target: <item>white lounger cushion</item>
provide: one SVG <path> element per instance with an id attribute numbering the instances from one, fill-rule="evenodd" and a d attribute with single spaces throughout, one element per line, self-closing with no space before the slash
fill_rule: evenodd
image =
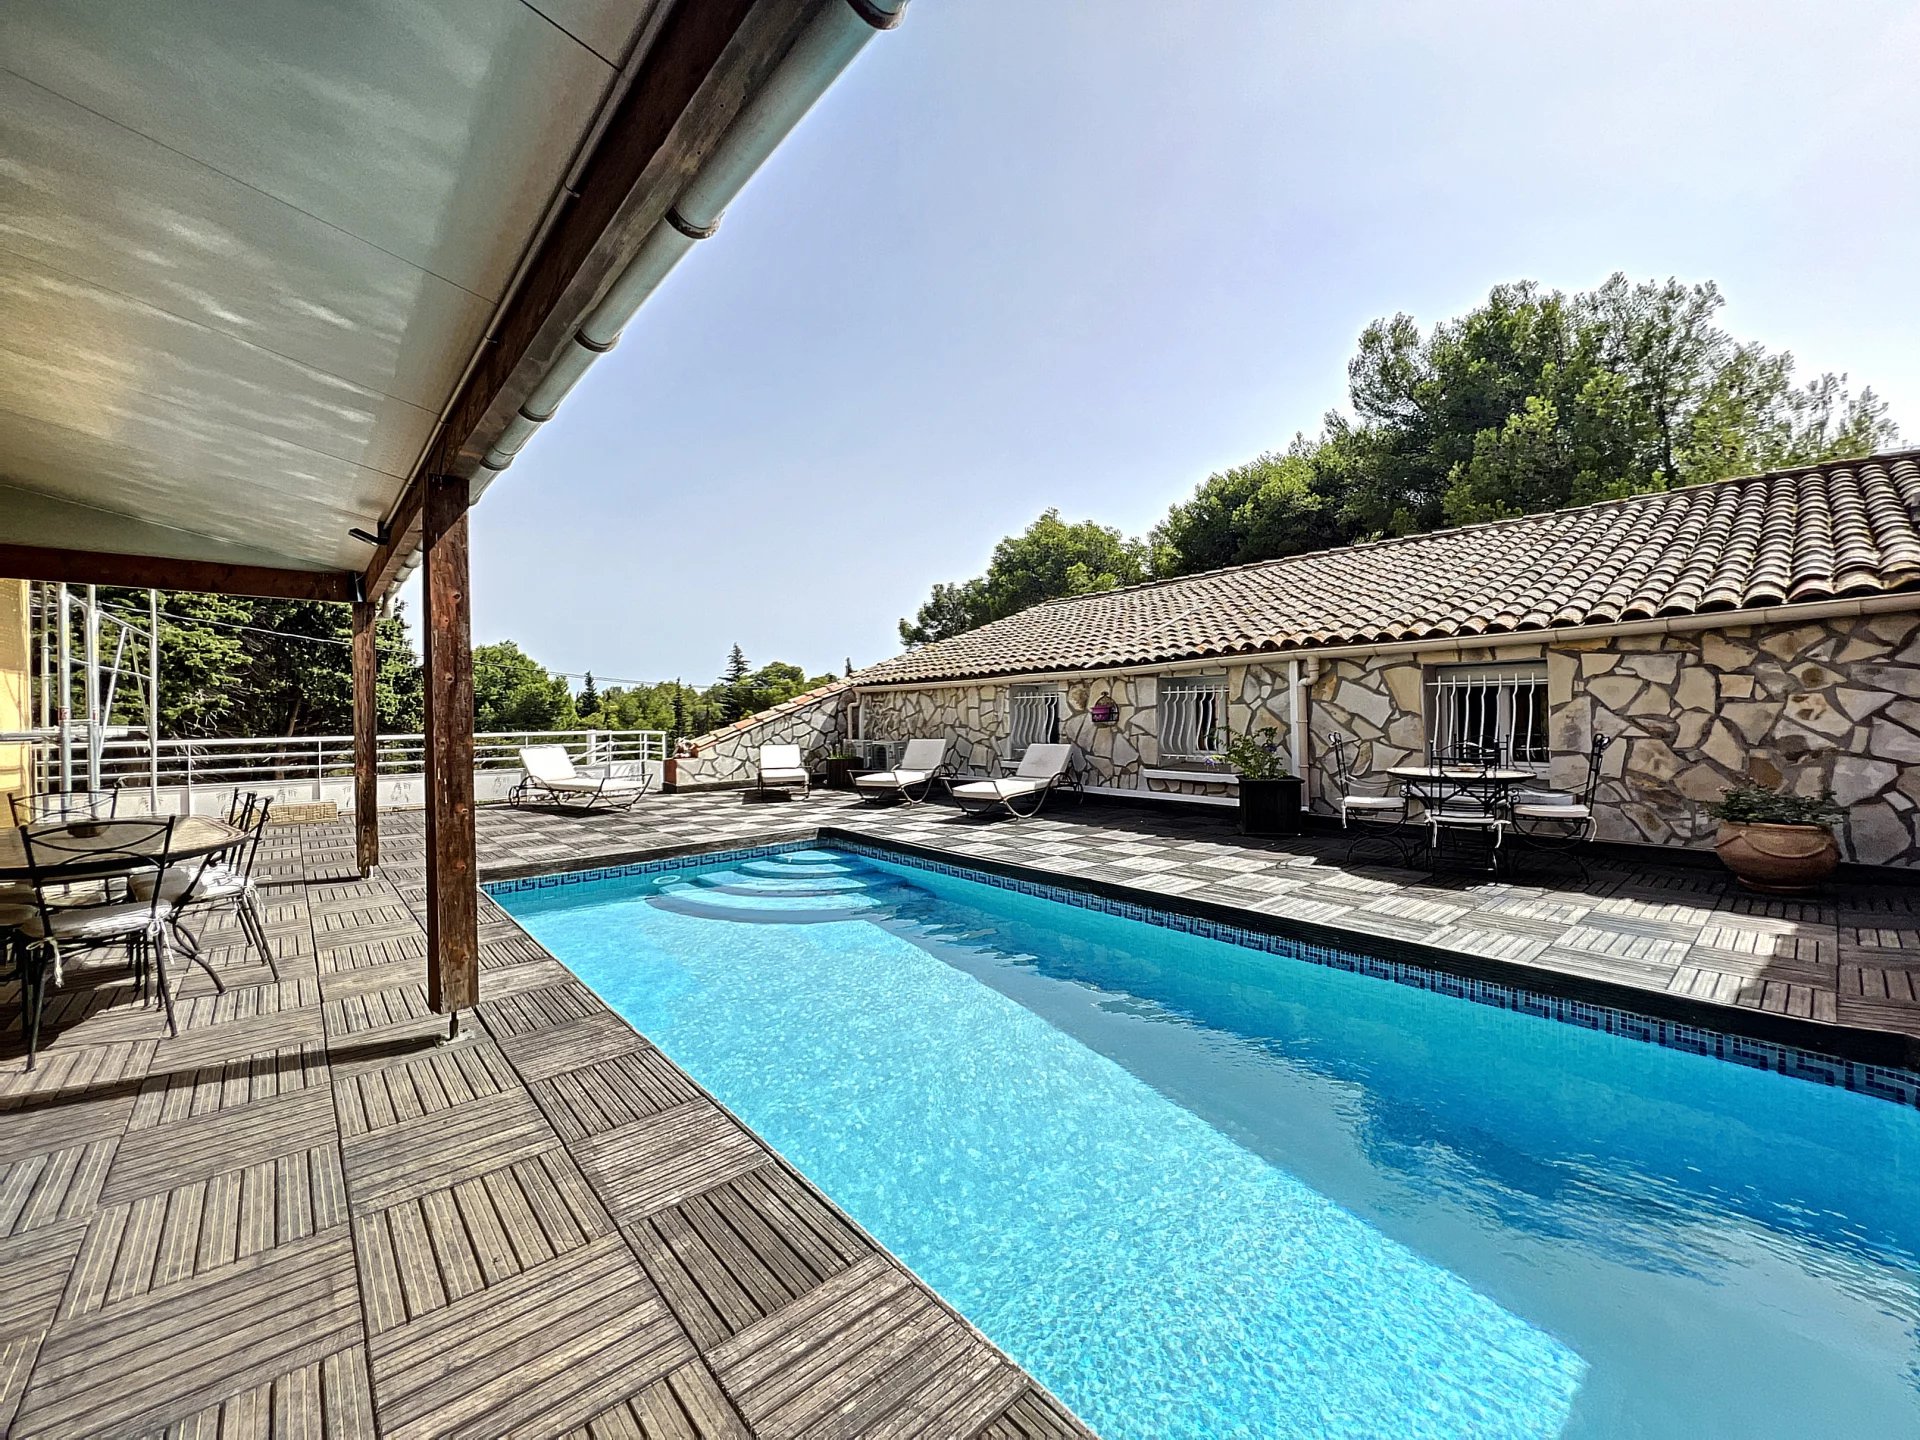
<path id="1" fill-rule="evenodd" d="M 950 742 L 943 738 L 916 738 L 908 742 L 895 773 L 908 772 L 930 772 L 946 764 Z"/>
<path id="2" fill-rule="evenodd" d="M 894 770 L 875 772 L 854 777 L 856 786 L 867 788 L 890 789 L 923 783 L 930 778 L 931 770 L 902 768 Z"/>
<path id="3" fill-rule="evenodd" d="M 804 782 L 810 777 L 804 768 L 769 768 L 763 767 L 760 772 L 761 782 L 779 782 L 783 781 Z"/>
<path id="4" fill-rule="evenodd" d="M 1016 777 L 980 780 L 954 786 L 952 792 L 955 796 L 986 801 L 1029 796 L 1048 789 L 1052 777 Z"/>
<path id="5" fill-rule="evenodd" d="M 1064 775 L 1071 763 L 1074 747 L 1070 744 L 1034 744 L 1028 746 L 1015 773 L 1017 779 L 1055 780 Z"/>
<path id="6" fill-rule="evenodd" d="M 524 746 L 520 751 L 521 764 L 529 777 L 554 789 L 567 788 L 569 783 L 580 779 L 571 758 L 563 746 Z"/>

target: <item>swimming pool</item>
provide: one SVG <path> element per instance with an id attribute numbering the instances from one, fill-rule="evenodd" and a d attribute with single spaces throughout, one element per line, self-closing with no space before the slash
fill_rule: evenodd
<path id="1" fill-rule="evenodd" d="M 813 849 L 498 895 L 521 924 L 1109 1440 L 1179 1437 L 1891 1436 L 1920 1433 L 1920 1110 L 870 857 Z"/>

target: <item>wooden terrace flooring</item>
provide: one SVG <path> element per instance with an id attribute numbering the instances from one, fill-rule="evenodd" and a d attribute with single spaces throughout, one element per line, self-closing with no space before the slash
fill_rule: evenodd
<path id="1" fill-rule="evenodd" d="M 0 990 L 0 1435 L 562 1435 L 670 1437 L 940 1436 L 1027 1440 L 1089 1433 L 491 904 L 482 901 L 482 1000 L 457 1047 L 425 1005 L 421 815 L 384 816 L 382 869 L 359 880 L 347 825 L 277 826 L 260 857 L 279 983 L 217 922 L 206 938 L 228 990 L 183 971 L 177 1039 L 108 964 L 77 971 L 49 1000 L 46 1049 L 31 1075 L 20 1060 L 17 986 Z M 1745 896 L 1711 868 L 1597 864 L 1585 882 L 1442 877 L 1342 864 L 1338 837 L 1245 842 L 1219 810 L 1066 803 L 1029 822 L 972 823 L 939 806 L 874 810 L 833 794 L 761 804 L 729 794 L 649 797 L 629 813 L 481 810 L 482 878 L 573 868 L 683 849 L 810 836 L 823 825 L 1163 897 L 1197 897 L 1253 913 L 1433 945 L 1546 971 L 1833 1025 L 1920 1036 L 1920 886 L 1842 882 L 1814 901 Z"/>
<path id="2" fill-rule="evenodd" d="M 46 1047 L 31 1074 L 20 1056 L 17 985 L 0 996 L 0 1430 L 8 1436 L 387 1436 L 800 1437 L 1076 1437 L 1090 1433 L 490 904 L 482 903 L 482 1000 L 453 1047 L 425 1003 L 420 816 L 394 816 L 375 877 L 358 879 L 345 825 L 282 826 L 270 831 L 259 866 L 280 981 L 217 925 L 206 938 L 228 989 L 182 972 L 179 1037 L 130 995 L 116 964 L 92 963 L 49 997 Z"/>

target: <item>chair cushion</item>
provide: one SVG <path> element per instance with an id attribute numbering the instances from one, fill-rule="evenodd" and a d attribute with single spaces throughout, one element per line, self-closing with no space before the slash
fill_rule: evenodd
<path id="1" fill-rule="evenodd" d="M 903 769 L 875 772 L 855 777 L 856 786 L 868 788 L 899 788 L 924 782 L 929 778 L 930 770 Z"/>
<path id="2" fill-rule="evenodd" d="M 142 901 L 64 911 L 51 912 L 52 938 L 58 940 L 83 941 L 111 938 L 144 932 L 155 918 L 163 919 L 171 912 L 168 903 L 163 899 L 156 909 L 148 902 Z M 20 928 L 23 934 L 34 940 L 48 938 L 40 916 L 36 914 Z"/>
<path id="3" fill-rule="evenodd" d="M 161 885 L 161 894 L 166 901 L 175 902 L 184 897 L 191 886 L 195 902 L 232 898 L 244 893 L 249 885 L 246 877 L 223 865 L 209 865 L 204 873 L 197 872 L 197 867 L 185 865 L 167 869 Z M 138 900 L 145 901 L 153 894 L 153 878 L 150 873 L 133 878 L 130 885 L 131 892 Z"/>
<path id="4" fill-rule="evenodd" d="M 559 793 L 598 793 L 601 789 L 601 781 L 576 776 L 565 778 L 555 778 L 551 779 L 536 777 L 536 783 L 539 787 Z"/>
<path id="5" fill-rule="evenodd" d="M 900 760 L 900 769 L 915 771 L 930 771 L 945 764 L 949 741 L 937 738 L 918 738 L 908 741 Z"/>
<path id="6" fill-rule="evenodd" d="M 1581 821 L 1589 818 L 1592 812 L 1588 805 L 1567 802 L 1563 803 L 1538 803 L 1516 804 L 1513 808 L 1513 814 L 1518 817 L 1564 821 Z"/>
<path id="7" fill-rule="evenodd" d="M 1341 802 L 1343 809 L 1384 811 L 1405 809 L 1407 803 L 1403 798 L 1395 796 L 1379 796 L 1353 795 L 1344 797 Z"/>
<path id="8" fill-rule="evenodd" d="M 1431 813 L 1428 818 L 1432 823 L 1465 826 L 1500 826 L 1506 822 L 1503 816 L 1482 811 L 1451 811 L 1443 809 Z"/>
<path id="9" fill-rule="evenodd" d="M 955 786 L 951 792 L 956 796 L 971 799 L 992 800 L 1027 796 L 1049 789 L 1049 780 L 1020 777 L 978 780 Z"/>
<path id="10" fill-rule="evenodd" d="M 762 782 L 804 782 L 810 777 L 804 768 L 763 768 L 759 771 Z"/>

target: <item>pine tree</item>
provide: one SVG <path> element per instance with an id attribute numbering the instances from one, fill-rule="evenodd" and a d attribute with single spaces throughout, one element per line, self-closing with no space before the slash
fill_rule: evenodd
<path id="1" fill-rule="evenodd" d="M 750 673 L 750 666 L 739 643 L 735 643 L 732 647 L 721 678 L 724 685 L 736 685 Z"/>
<path id="2" fill-rule="evenodd" d="M 597 715 L 601 707 L 601 699 L 592 672 L 588 671 L 585 675 L 583 687 L 577 701 L 577 711 L 583 720 Z"/>

